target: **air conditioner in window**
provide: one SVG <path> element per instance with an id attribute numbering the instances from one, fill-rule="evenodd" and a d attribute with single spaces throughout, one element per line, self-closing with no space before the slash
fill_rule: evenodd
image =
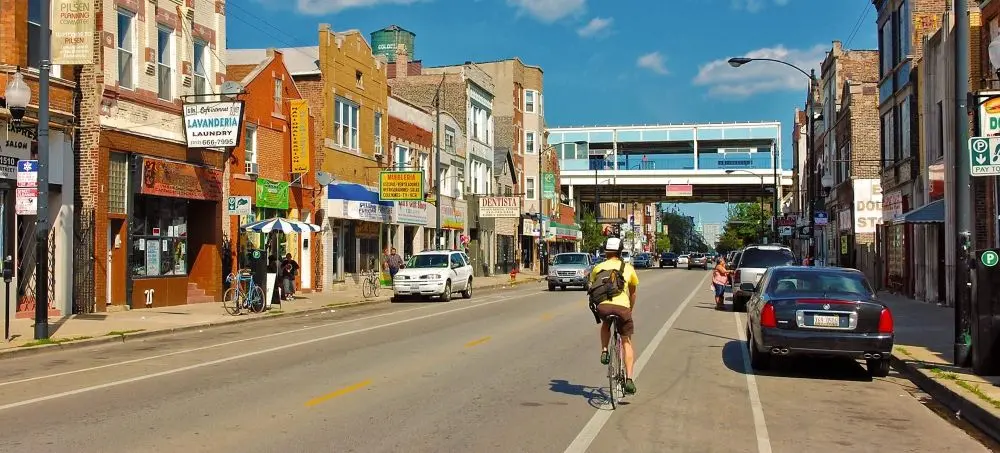
<path id="1" fill-rule="evenodd" d="M 253 175 L 255 176 L 259 174 L 259 164 L 255 162 L 245 162 L 245 174 L 249 175 Z"/>
<path id="2" fill-rule="evenodd" d="M 374 151 L 374 157 L 377 159 L 382 159 L 383 157 L 383 151 L 381 146 L 376 146 L 376 147 Z"/>

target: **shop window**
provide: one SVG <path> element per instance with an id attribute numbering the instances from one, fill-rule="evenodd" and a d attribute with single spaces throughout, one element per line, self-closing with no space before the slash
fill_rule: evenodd
<path id="1" fill-rule="evenodd" d="M 187 229 L 188 207 L 187 200 L 161 197 L 144 196 L 140 195 L 136 199 L 133 223 L 130 229 L 130 242 L 132 246 L 129 262 L 132 276 L 136 278 L 168 276 L 179 276 L 187 274 Z"/>
<path id="2" fill-rule="evenodd" d="M 126 199 L 127 195 L 128 165 L 126 154 L 118 152 L 111 152 L 109 160 L 108 203 L 108 212 L 118 214 L 126 214 L 127 203 Z"/>

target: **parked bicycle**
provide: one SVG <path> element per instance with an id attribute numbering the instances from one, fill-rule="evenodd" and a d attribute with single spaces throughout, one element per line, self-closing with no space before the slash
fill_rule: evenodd
<path id="1" fill-rule="evenodd" d="M 255 283 L 250 269 L 242 269 L 235 273 L 230 273 L 225 280 L 232 286 L 225 293 L 223 299 L 223 305 L 225 310 L 232 315 L 238 315 L 245 309 L 250 312 L 255 313 L 259 313 L 263 311 L 265 307 L 265 303 L 264 294 L 262 288 Z"/>
<path id="2" fill-rule="evenodd" d="M 363 272 L 362 273 L 363 280 L 362 281 L 362 291 L 365 298 L 377 297 L 379 288 L 381 286 L 380 275 L 376 260 L 372 259 L 369 263 L 369 269 Z"/>

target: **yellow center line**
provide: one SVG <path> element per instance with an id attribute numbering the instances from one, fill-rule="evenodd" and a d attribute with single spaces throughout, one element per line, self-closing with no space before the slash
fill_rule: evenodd
<path id="1" fill-rule="evenodd" d="M 471 341 L 465 344 L 464 346 L 468 348 L 476 346 L 484 343 L 490 340 L 492 338 L 488 336 L 475 340 Z"/>
<path id="2" fill-rule="evenodd" d="M 369 379 L 334 391 L 330 393 L 314 398 L 304 403 L 308 407 L 316 406 L 329 400 L 361 389 L 368 386 L 373 382 Z"/>

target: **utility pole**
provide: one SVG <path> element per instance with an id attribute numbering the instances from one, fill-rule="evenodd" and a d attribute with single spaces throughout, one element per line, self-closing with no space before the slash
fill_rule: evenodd
<path id="1" fill-rule="evenodd" d="M 809 212 L 810 240 L 808 250 L 808 255 L 810 259 L 808 265 L 813 267 L 816 257 L 816 225 L 815 221 L 817 204 L 815 198 L 814 180 L 815 180 L 813 159 L 815 150 L 815 131 L 814 122 L 815 118 L 814 109 L 814 86 L 816 81 L 814 68 L 810 72 L 810 84 L 808 92 L 808 128 L 809 132 L 808 143 L 808 149 L 806 157 L 806 169 L 807 185 L 806 189 L 807 199 L 810 207 Z"/>
<path id="2" fill-rule="evenodd" d="M 49 185 L 49 97 L 51 57 L 50 37 L 51 1 L 41 1 L 40 12 L 39 54 L 38 119 L 37 133 L 38 151 L 38 165 L 36 229 L 35 312 L 34 339 L 39 340 L 49 338 L 48 325 L 48 255 L 49 233 L 48 205 Z"/>
<path id="3" fill-rule="evenodd" d="M 968 144 L 968 127 L 969 59 L 969 32 L 970 22 L 968 8 L 968 0 L 955 0 L 955 59 L 954 96 L 956 100 L 955 109 L 955 157 L 954 175 L 956 198 L 955 221 L 956 241 L 955 310 L 954 321 L 955 343 L 954 348 L 955 366 L 966 366 L 970 357 L 967 338 L 971 326 L 967 322 L 971 314 L 972 296 L 970 264 L 975 233 L 972 220 L 971 179 L 971 162 L 965 155 Z"/>
<path id="4" fill-rule="evenodd" d="M 435 200 L 436 208 L 436 216 L 437 228 L 435 231 L 435 239 L 434 250 L 441 248 L 441 240 L 443 231 L 442 218 L 442 177 L 441 173 L 443 168 L 442 161 L 441 138 L 442 133 L 441 126 L 440 92 L 446 76 L 443 74 L 442 79 L 438 86 L 435 94 L 434 103 L 436 114 L 435 124 L 436 136 L 436 158 L 435 178 L 436 196 Z"/>

